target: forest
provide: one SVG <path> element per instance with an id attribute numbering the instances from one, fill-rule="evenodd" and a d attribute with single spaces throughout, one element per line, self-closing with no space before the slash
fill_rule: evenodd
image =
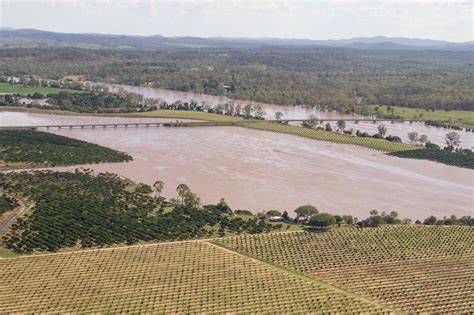
<path id="1" fill-rule="evenodd" d="M 176 90 L 227 96 L 233 98 L 281 104 L 300 104 L 338 110 L 345 113 L 357 112 L 363 114 L 375 105 L 410 107 L 432 110 L 474 110 L 474 91 L 471 85 L 474 80 L 473 53 L 469 51 L 439 51 L 371 50 L 319 47 L 272 47 L 239 49 L 209 48 L 168 48 L 155 51 L 64 48 L 18 48 L 0 49 L 0 75 L 5 81 L 9 76 L 43 78 L 57 80 L 77 78 L 87 81 L 92 81 L 156 87 Z"/>
<path id="2" fill-rule="evenodd" d="M 125 243 L 132 244 L 143 241 L 160 241 L 179 240 L 217 236 L 223 236 L 228 233 L 238 234 L 243 232 L 252 234 L 270 231 L 281 226 L 272 225 L 252 215 L 246 216 L 235 215 L 222 199 L 218 204 L 200 206 L 199 199 L 185 184 L 177 187 L 179 198 L 173 203 L 167 202 L 164 198 L 149 195 L 150 190 L 130 189 L 130 184 L 116 175 L 106 173 L 95 176 L 88 170 L 77 170 L 73 172 L 61 172 L 45 171 L 0 173 L 0 189 L 9 192 L 14 192 L 35 202 L 32 211 L 15 222 L 3 239 L 4 245 L 17 253 L 29 253 L 33 251 L 56 251 L 62 248 L 78 246 L 83 248 Z"/>
<path id="3" fill-rule="evenodd" d="M 131 156 L 102 146 L 62 136 L 40 131 L 26 130 L 0 130 L 0 161 L 15 163 L 24 163 L 38 165 L 47 165 L 51 166 L 58 165 L 86 164 L 104 162 L 123 162 L 132 160 Z"/>

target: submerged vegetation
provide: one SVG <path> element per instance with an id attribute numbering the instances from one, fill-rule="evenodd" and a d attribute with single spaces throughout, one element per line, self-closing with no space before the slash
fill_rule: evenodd
<path id="1" fill-rule="evenodd" d="M 15 163 L 23 163 L 35 165 L 60 165 L 83 164 L 105 162 L 119 162 L 128 161 L 133 158 L 126 154 L 98 145 L 66 137 L 45 132 L 26 130 L 0 130 L 0 161 Z"/>

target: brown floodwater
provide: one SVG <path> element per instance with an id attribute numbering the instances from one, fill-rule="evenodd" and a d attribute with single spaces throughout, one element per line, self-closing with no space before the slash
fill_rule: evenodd
<path id="1" fill-rule="evenodd" d="M 233 102 L 237 105 L 239 104 L 243 106 L 249 101 L 233 100 L 227 97 L 169 90 L 157 88 L 141 87 L 126 85 L 118 85 L 106 84 L 112 91 L 116 91 L 120 88 L 132 92 L 141 94 L 145 97 L 150 98 L 156 98 L 171 103 L 180 100 L 184 102 L 188 102 L 193 100 L 200 103 L 205 102 L 212 105 L 223 104 L 227 102 Z M 270 119 L 274 119 L 276 111 L 282 112 L 284 119 L 307 119 L 310 115 L 314 115 L 322 119 L 362 118 L 362 116 L 352 115 L 345 115 L 332 111 L 322 111 L 315 108 L 300 106 L 287 106 L 271 104 L 259 103 L 266 112 L 265 118 Z M 431 142 L 445 147 L 445 136 L 450 130 L 426 125 L 420 122 L 408 123 L 397 122 L 393 123 L 387 122 L 385 124 L 388 130 L 386 135 L 398 136 L 405 142 L 409 142 L 408 135 L 409 132 L 416 131 L 419 135 L 426 134 Z M 380 124 L 375 124 L 371 122 L 361 122 L 359 123 L 347 123 L 347 129 L 354 129 L 354 132 L 358 129 L 362 132 L 373 134 L 378 133 L 377 126 Z M 470 149 L 474 149 L 474 133 L 463 131 L 456 131 L 460 134 L 461 142 L 460 147 Z M 332 125 L 335 130 L 334 121 Z"/>
<path id="2" fill-rule="evenodd" d="M 135 160 L 127 163 L 111 163 L 83 165 L 98 172 L 113 172 L 138 182 L 150 184 L 159 179 L 165 182 L 164 197 L 176 197 L 175 189 L 178 184 L 185 183 L 207 203 L 214 203 L 223 197 L 233 209 L 248 209 L 255 212 L 265 209 L 287 210 L 291 213 L 297 206 L 309 203 L 315 205 L 322 211 L 366 217 L 370 210 L 388 211 L 397 210 L 401 217 L 421 219 L 433 214 L 439 217 L 452 215 L 474 215 L 474 171 L 430 162 L 391 157 L 379 152 L 348 145 L 334 144 L 287 135 L 236 127 L 160 128 L 57 130 L 51 132 L 95 143 L 129 153 Z M 109 117 L 65 116 L 19 113 L 0 113 L 0 125 L 4 124 L 15 125 L 36 124 L 40 121 L 53 123 L 108 122 Z M 57 167 L 58 170 L 71 170 L 77 167 Z"/>

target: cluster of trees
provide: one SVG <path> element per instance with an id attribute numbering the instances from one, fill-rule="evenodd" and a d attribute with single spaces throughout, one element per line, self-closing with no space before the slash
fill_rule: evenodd
<path id="1" fill-rule="evenodd" d="M 363 220 L 357 222 L 358 227 L 377 227 L 384 224 L 410 224 L 412 220 L 408 219 L 403 219 L 403 220 L 398 218 L 398 214 L 396 211 L 392 211 L 388 214 L 383 211 L 379 214 L 378 210 L 372 210 L 369 217 Z"/>
<path id="2" fill-rule="evenodd" d="M 49 107 L 56 109 L 79 112 L 127 112 L 142 111 L 152 109 L 156 109 L 156 105 L 157 101 L 153 99 L 146 99 L 146 103 L 142 95 L 121 90 L 117 93 L 112 93 L 104 90 L 100 91 L 92 90 L 93 91 L 82 93 L 76 93 L 60 92 L 56 94 L 49 94 L 47 95 Z"/>
<path id="3" fill-rule="evenodd" d="M 203 47 L 198 49 L 184 48 L 165 49 L 154 51 L 63 48 L 18 48 L 0 49 L 0 74 L 5 77 L 35 75 L 59 81 L 66 76 L 80 76 L 84 80 L 148 86 L 216 95 L 224 95 L 234 98 L 281 104 L 302 104 L 340 111 L 346 113 L 375 114 L 370 105 L 393 105 L 428 109 L 465 110 L 474 110 L 474 93 L 470 87 L 473 79 L 472 62 L 472 52 L 380 50 L 373 51 L 316 47 L 300 48 L 275 47 L 240 49 Z"/>
<path id="4" fill-rule="evenodd" d="M 383 124 L 378 125 L 378 133 L 371 135 L 366 132 L 360 132 L 358 129 L 355 134 L 355 135 L 359 137 L 371 137 L 377 139 L 382 139 L 386 140 L 390 142 L 395 142 L 402 143 L 402 139 L 399 137 L 390 135 L 386 136 L 387 131 L 388 131 L 387 127 Z"/>
<path id="5" fill-rule="evenodd" d="M 449 216 L 451 217 L 445 217 L 442 219 L 438 219 L 434 216 L 430 216 L 424 220 L 423 219 L 423 224 L 426 225 L 459 225 L 470 226 L 474 226 L 474 217 L 468 216 L 464 216 L 460 218 L 458 218 L 454 215 Z M 418 221 L 414 222 L 417 224 L 421 224 L 421 221 L 416 220 Z"/>
<path id="6" fill-rule="evenodd" d="M 217 205 L 201 206 L 199 199 L 184 183 L 177 187 L 178 199 L 172 202 L 158 196 L 164 186 L 158 182 L 153 187 L 155 195 L 150 193 L 150 187 L 136 190 L 128 189 L 129 183 L 112 174 L 100 174 L 94 177 L 89 169 L 75 172 L 61 172 L 45 171 L 0 173 L 0 188 L 7 192 L 13 192 L 34 201 L 34 208 L 30 213 L 17 220 L 3 238 L 4 245 L 18 253 L 29 253 L 33 251 L 56 251 L 65 247 L 79 246 L 83 247 L 102 246 L 121 243 L 133 244 L 140 241 L 165 241 L 217 236 L 222 236 L 228 233 L 257 233 L 268 232 L 278 227 L 273 226 L 253 215 L 246 218 L 236 215 L 222 199 Z M 171 207 L 173 211 L 163 211 Z"/>
<path id="7" fill-rule="evenodd" d="M 2 214 L 9 211 L 14 210 L 19 205 L 16 199 L 3 194 L 1 195 L 0 196 L 0 219 L 2 215 Z"/>
<path id="8" fill-rule="evenodd" d="M 287 211 L 281 212 L 277 210 L 270 210 L 260 215 L 262 217 L 270 218 L 271 217 L 281 217 L 282 221 L 292 224 L 303 224 L 320 228 L 326 228 L 336 224 L 340 226 L 343 224 L 351 225 L 355 225 L 362 228 L 365 227 L 376 227 L 387 224 L 412 224 L 412 219 L 401 219 L 396 211 L 391 211 L 389 214 L 384 211 L 380 212 L 377 210 L 370 211 L 370 215 L 367 219 L 360 220 L 356 217 L 349 215 L 335 215 L 327 213 L 321 213 L 315 206 L 307 204 L 299 207 L 294 210 L 296 216 L 294 219 L 289 216 Z M 465 216 L 459 219 L 453 215 L 449 218 L 445 218 L 441 220 L 436 219 L 436 217 L 431 216 L 424 220 L 423 224 L 428 225 L 459 225 L 474 226 L 474 219 L 470 216 Z M 414 224 L 422 224 L 418 219 Z"/>
<path id="9" fill-rule="evenodd" d="M 124 153 L 120 152 L 98 145 L 66 137 L 45 132 L 26 130 L 2 130 L 0 133 L 0 160 L 12 163 L 26 163 L 46 165 L 63 165 L 82 164 L 106 162 L 122 162 L 132 160 L 132 157 Z"/>
<path id="10" fill-rule="evenodd" d="M 446 122 L 435 120 L 426 120 L 425 122 L 424 120 L 425 125 L 433 126 L 438 127 L 448 128 L 450 129 L 461 130 L 464 128 Z M 473 129 L 471 128 L 466 128 L 467 131 L 471 131 Z"/>

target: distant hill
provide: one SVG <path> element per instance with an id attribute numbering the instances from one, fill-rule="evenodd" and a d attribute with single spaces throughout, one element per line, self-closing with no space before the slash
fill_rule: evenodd
<path id="1" fill-rule="evenodd" d="M 320 40 L 298 39 L 264 38 L 248 38 L 214 37 L 209 38 L 193 37 L 166 37 L 161 35 L 143 36 L 102 34 L 89 33 L 79 34 L 60 33 L 29 29 L 15 29 L 4 27 L 0 29 L 0 47 L 70 47 L 93 48 L 134 49 L 141 49 L 152 50 L 170 47 L 214 47 L 247 48 L 279 46 L 284 47 L 304 47 L 313 46 L 344 47 L 358 49 L 366 49 L 377 50 L 381 49 L 422 50 L 473 50 L 474 42 L 456 43 L 438 40 L 405 38 L 400 37 L 394 38 L 379 36 L 367 38 L 362 37 L 342 40 Z"/>

